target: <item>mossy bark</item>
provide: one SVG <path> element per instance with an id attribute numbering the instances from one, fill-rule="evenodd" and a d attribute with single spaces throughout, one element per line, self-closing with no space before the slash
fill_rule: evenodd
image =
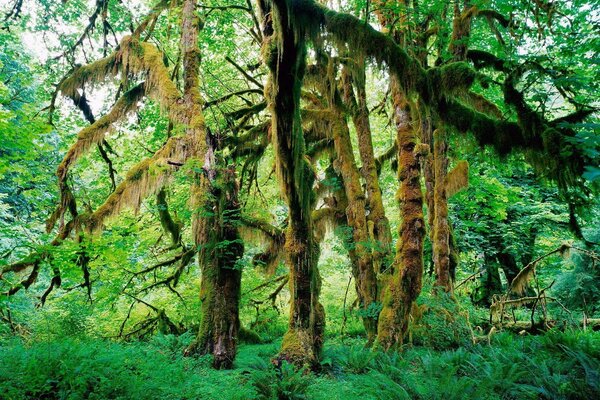
<path id="1" fill-rule="evenodd" d="M 470 5 L 470 1 L 465 1 L 463 10 L 460 9 L 460 2 L 456 1 L 454 4 L 454 15 L 451 40 L 449 45 L 449 49 L 452 54 L 455 61 L 461 61 L 465 59 L 467 54 L 470 36 L 472 18 L 477 12 L 477 8 Z"/>
<path id="2" fill-rule="evenodd" d="M 160 221 L 161 225 L 163 229 L 171 238 L 172 246 L 175 247 L 181 245 L 181 231 L 182 225 L 180 221 L 176 221 L 170 214 L 166 196 L 167 196 L 165 188 L 161 188 L 157 194 L 156 198 L 157 204 L 157 208 Z"/>
<path id="3" fill-rule="evenodd" d="M 423 215 L 423 198 L 420 180 L 420 174 L 419 155 L 416 149 L 417 140 L 415 131 L 411 125 L 411 119 L 407 99 L 401 91 L 397 79 L 392 75 L 392 92 L 397 132 L 398 154 L 398 177 L 400 184 L 397 194 L 402 222 L 399 231 L 399 239 L 397 244 L 394 273 L 383 295 L 383 308 L 380 314 L 378 329 L 378 344 L 385 349 L 397 348 L 402 345 L 404 337 L 408 329 L 409 316 L 413 303 L 421 292 L 423 268 L 423 241 L 425 230 Z"/>
<path id="4" fill-rule="evenodd" d="M 218 369 L 232 368 L 237 346 L 237 338 L 240 326 L 239 317 L 239 304 L 242 272 L 237 263 L 244 253 L 244 247 L 238 230 L 240 222 L 240 206 L 238 200 L 238 190 L 233 167 L 215 170 L 216 177 L 211 186 L 209 200 L 204 203 L 197 229 L 198 234 L 199 260 L 202 276 L 200 295 L 202 306 L 202 317 L 197 340 L 189 350 L 201 354 L 213 354 L 213 367 Z"/>
<path id="5" fill-rule="evenodd" d="M 356 72 L 350 74 L 346 70 L 342 75 L 345 102 L 350 104 L 352 111 L 352 119 L 357 134 L 359 155 L 362 163 L 361 172 L 366 185 L 367 202 L 366 207 L 368 211 L 367 220 L 372 247 L 373 266 L 376 274 L 385 273 L 391 273 L 391 247 L 392 239 L 390 225 L 385 213 L 379 181 L 377 166 L 373 148 L 372 135 L 366 98 L 365 79 L 366 81 L 364 59 L 360 59 Z M 353 85 L 357 90 L 354 96 Z"/>
<path id="6" fill-rule="evenodd" d="M 376 336 L 377 328 L 378 299 L 377 290 L 377 281 L 371 253 L 366 214 L 366 201 L 360 178 L 360 174 L 356 165 L 348 127 L 345 119 L 340 109 L 336 107 L 333 131 L 334 146 L 336 154 L 334 167 L 341 176 L 348 204 L 345 210 L 348 225 L 352 228 L 353 244 L 356 264 L 353 265 L 353 273 L 360 306 L 360 312 L 367 334 L 369 343 L 373 342 Z"/>
<path id="7" fill-rule="evenodd" d="M 318 360 L 323 342 L 324 320 L 324 309 L 318 300 L 321 282 L 317 267 L 320 252 L 318 243 L 315 239 L 311 214 L 314 197 L 313 189 L 314 173 L 305 157 L 305 145 L 300 116 L 300 93 L 306 65 L 306 46 L 303 39 L 302 27 L 297 25 L 290 10 L 291 5 L 285 0 L 275 0 L 270 3 L 259 1 L 263 22 L 262 28 L 264 40 L 262 53 L 270 72 L 269 81 L 265 89 L 272 117 L 272 138 L 278 176 L 282 192 L 289 209 L 289 222 L 285 242 L 286 259 L 290 272 L 290 309 L 289 328 L 283 339 L 280 357 L 296 364 L 315 364 Z"/>
<path id="8" fill-rule="evenodd" d="M 240 207 L 238 201 L 238 191 L 234 166 L 225 168 L 224 161 L 215 157 L 219 141 L 207 135 L 202 112 L 202 101 L 199 89 L 199 68 L 200 54 L 198 44 L 198 35 L 201 24 L 196 12 L 197 0 L 185 0 L 182 9 L 182 27 L 181 44 L 184 71 L 183 75 L 184 91 L 182 100 L 184 114 L 182 118 L 186 123 L 186 138 L 196 163 L 202 165 L 203 172 L 195 174 L 191 190 L 191 203 L 195 210 L 192 223 L 192 228 L 202 276 L 200 295 L 202 302 L 202 317 L 198 336 L 195 342 L 187 349 L 187 353 L 213 354 L 213 367 L 220 369 L 232 367 L 236 351 L 239 326 L 239 304 L 241 281 L 241 271 L 237 263 L 244 251 L 243 244 L 238 231 L 240 215 Z"/>
<path id="9" fill-rule="evenodd" d="M 421 166 L 423 174 L 425 189 L 425 199 L 427 211 L 427 216 L 428 238 L 432 248 L 433 248 L 434 238 L 434 222 L 435 214 L 434 191 L 435 181 L 434 162 L 433 147 L 433 122 L 430 114 L 426 108 L 421 114 L 421 143 L 428 146 L 430 150 L 429 154 L 421 159 Z M 431 262 L 428 267 L 428 273 L 431 275 L 434 269 L 432 256 Z"/>
<path id="10" fill-rule="evenodd" d="M 443 128 L 438 128 L 434 133 L 434 172 L 435 180 L 434 193 L 433 258 L 436 275 L 436 286 L 447 292 L 452 292 L 452 281 L 450 271 L 450 230 L 448 220 L 448 201 L 446 189 L 448 164 L 447 151 L 447 142 L 446 133 Z"/>

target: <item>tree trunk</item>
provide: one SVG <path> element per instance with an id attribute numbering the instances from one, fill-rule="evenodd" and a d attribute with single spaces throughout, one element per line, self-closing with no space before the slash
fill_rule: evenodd
<path id="1" fill-rule="evenodd" d="M 237 338 L 240 326 L 239 317 L 239 304 L 242 273 L 237 261 L 243 256 L 244 247 L 238 231 L 240 216 L 240 207 L 238 201 L 238 191 L 235 175 L 235 170 L 232 168 L 215 171 L 216 177 L 211 186 L 210 196 L 212 200 L 207 202 L 198 228 L 201 236 L 199 258 L 202 274 L 201 290 L 200 295 L 202 303 L 202 318 L 195 351 L 201 354 L 213 354 L 213 367 L 218 369 L 232 368 L 237 346 Z"/>
<path id="2" fill-rule="evenodd" d="M 286 259 L 290 272 L 290 311 L 289 328 L 283 339 L 280 358 L 296 364 L 315 364 L 318 360 L 323 341 L 324 321 L 324 309 L 318 300 L 321 282 L 317 267 L 320 251 L 314 236 L 311 212 L 314 199 L 313 186 L 315 175 L 305 157 L 305 146 L 300 117 L 300 90 L 305 70 L 306 46 L 303 40 L 304 34 L 296 24 L 291 14 L 286 0 L 275 0 L 269 4 L 265 2 L 259 2 L 263 18 L 263 54 L 270 71 L 269 81 L 266 90 L 272 117 L 272 136 L 277 172 L 282 192 L 289 209 L 289 222 L 285 242 Z"/>
<path id="3" fill-rule="evenodd" d="M 183 58 L 184 101 L 186 106 L 187 133 L 193 151 L 195 162 L 203 166 L 203 172 L 195 174 L 191 192 L 191 204 L 194 209 L 192 227 L 195 245 L 199 251 L 199 262 L 202 274 L 200 293 L 202 302 L 202 318 L 198 336 L 194 343 L 186 350 L 186 354 L 213 354 L 213 364 L 215 368 L 231 368 L 235 356 L 239 323 L 239 305 L 241 274 L 236 263 L 243 253 L 243 246 L 238 233 L 239 208 L 234 169 L 226 169 L 217 164 L 215 157 L 218 141 L 207 136 L 201 106 L 202 102 L 199 87 L 199 69 L 200 53 L 198 45 L 200 22 L 196 12 L 197 0 L 185 0 L 182 9 L 182 30 L 181 43 Z"/>
<path id="4" fill-rule="evenodd" d="M 373 146 L 369 115 L 366 99 L 365 76 L 365 63 L 362 59 L 356 73 L 351 76 L 345 68 L 342 74 L 344 93 L 344 101 L 352 108 L 352 118 L 357 134 L 359 152 L 362 164 L 361 172 L 366 185 L 368 215 L 367 220 L 372 246 L 373 265 L 376 274 L 385 273 L 391 273 L 391 244 L 392 240 L 389 222 L 385 214 Z M 352 91 L 353 82 L 356 89 L 356 99 Z"/>
<path id="5" fill-rule="evenodd" d="M 356 264 L 353 268 L 353 272 L 360 306 L 360 313 L 370 344 L 375 339 L 377 330 L 378 299 L 377 292 L 377 282 L 370 250 L 365 205 L 365 198 L 360 179 L 360 175 L 355 162 L 349 131 L 346 120 L 338 107 L 334 107 L 337 111 L 333 127 L 333 135 L 336 158 L 334 162 L 334 168 L 341 175 L 348 203 L 345 211 L 348 225 L 352 228 L 354 253 L 356 257 Z"/>
<path id="6" fill-rule="evenodd" d="M 498 269 L 498 265 L 493 258 L 486 253 L 484 256 L 484 265 L 482 266 L 483 272 L 479 280 L 479 284 L 471 295 L 472 302 L 477 305 L 489 307 L 492 303 L 492 298 L 495 294 L 499 294 L 503 293 L 502 284 Z"/>
<path id="7" fill-rule="evenodd" d="M 379 317 L 378 336 L 378 342 L 385 349 L 396 348 L 400 346 L 408 329 L 409 316 L 413 303 L 420 293 L 422 286 L 423 262 L 423 240 L 425 232 L 422 207 L 423 201 L 420 179 L 420 170 L 418 150 L 416 146 L 416 133 L 411 126 L 410 115 L 408 104 L 399 86 L 398 77 L 392 76 L 392 92 L 397 132 L 398 154 L 398 177 L 400 184 L 397 194 L 402 222 L 400 227 L 395 262 L 395 269 L 383 296 L 383 308 Z"/>
<path id="8" fill-rule="evenodd" d="M 433 246 L 433 258 L 436 274 L 436 286 L 447 292 L 452 292 L 452 283 L 450 271 L 450 231 L 448 221 L 448 202 L 446 188 L 448 162 L 447 153 L 447 141 L 445 132 L 443 128 L 438 128 L 434 133 L 434 174 L 435 178 L 434 195 L 434 221 Z"/>
<path id="9" fill-rule="evenodd" d="M 434 166 L 433 143 L 434 143 L 433 134 L 433 123 L 429 112 L 421 114 L 421 143 L 429 146 L 430 150 L 429 154 L 421 160 L 421 164 L 425 187 L 425 198 L 427 210 L 427 216 L 428 238 L 433 250 L 434 236 L 434 221 L 435 215 L 434 192 L 435 181 Z M 434 270 L 433 257 L 427 269 L 429 275 L 432 275 Z"/>

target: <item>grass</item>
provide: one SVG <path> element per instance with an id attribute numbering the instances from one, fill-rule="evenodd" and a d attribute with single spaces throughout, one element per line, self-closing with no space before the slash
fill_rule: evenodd
<path id="1" fill-rule="evenodd" d="M 374 352 L 363 348 L 359 338 L 343 345 L 338 338 L 327 341 L 319 372 L 298 371 L 286 364 L 276 369 L 269 361 L 277 352 L 280 343 L 241 346 L 234 371 L 212 371 L 209 358 L 194 359 L 182 357 L 182 351 L 192 338 L 190 333 L 179 337 L 158 335 L 148 342 L 121 343 L 89 338 L 69 338 L 60 340 L 26 343 L 19 339 L 7 339 L 0 343 L 0 398 L 5 399 L 321 399 L 445 399 L 579 399 L 600 398 L 600 336 L 597 332 L 550 332 L 543 336 L 516 336 L 503 332 L 493 337 L 491 345 L 481 344 L 442 351 L 418 347 L 408 348 L 402 354 Z"/>

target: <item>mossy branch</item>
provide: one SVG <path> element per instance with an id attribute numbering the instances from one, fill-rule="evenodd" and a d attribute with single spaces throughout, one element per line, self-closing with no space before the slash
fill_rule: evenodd
<path id="1" fill-rule="evenodd" d="M 166 183 L 169 177 L 177 168 L 185 163 L 192 155 L 189 151 L 189 141 L 181 137 L 173 137 L 152 157 L 140 162 L 130 169 L 124 181 L 119 184 L 116 189 L 97 210 L 85 219 L 84 223 L 90 231 L 96 231 L 101 228 L 104 221 L 108 218 L 117 215 L 123 208 L 130 207 L 137 211 L 143 199 L 150 195 L 159 191 Z"/>
<path id="2" fill-rule="evenodd" d="M 138 101 L 144 96 L 144 84 L 139 84 L 121 96 L 108 113 L 80 131 L 76 142 L 70 148 L 57 169 L 57 174 L 60 182 L 64 182 L 71 166 L 95 144 L 99 144 L 103 142 L 106 133 L 112 128 L 113 124 L 123 118 L 137 107 Z"/>
<path id="3" fill-rule="evenodd" d="M 313 37 L 317 37 L 319 32 L 324 30 L 333 36 L 338 43 L 347 45 L 356 52 L 372 59 L 380 64 L 386 64 L 392 73 L 397 76 L 404 92 L 409 93 L 418 93 L 426 103 L 443 93 L 449 93 L 468 89 L 474 81 L 475 73 L 466 63 L 453 63 L 443 67 L 426 70 L 388 35 L 378 31 L 368 24 L 352 15 L 336 12 L 325 7 L 312 0 L 299 0 L 292 2 L 292 8 L 296 18 L 300 20 L 302 25 L 307 27 L 308 34 Z"/>

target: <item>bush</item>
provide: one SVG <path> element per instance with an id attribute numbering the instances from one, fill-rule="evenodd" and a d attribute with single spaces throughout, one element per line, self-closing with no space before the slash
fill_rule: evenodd
<path id="1" fill-rule="evenodd" d="M 469 346 L 472 342 L 472 332 L 467 312 L 462 309 L 457 302 L 448 295 L 444 294 L 432 295 L 426 294 L 421 296 L 417 304 L 413 309 L 412 316 L 413 318 L 409 330 L 409 338 L 414 345 L 420 345 L 438 350 L 450 349 L 462 346 Z"/>

